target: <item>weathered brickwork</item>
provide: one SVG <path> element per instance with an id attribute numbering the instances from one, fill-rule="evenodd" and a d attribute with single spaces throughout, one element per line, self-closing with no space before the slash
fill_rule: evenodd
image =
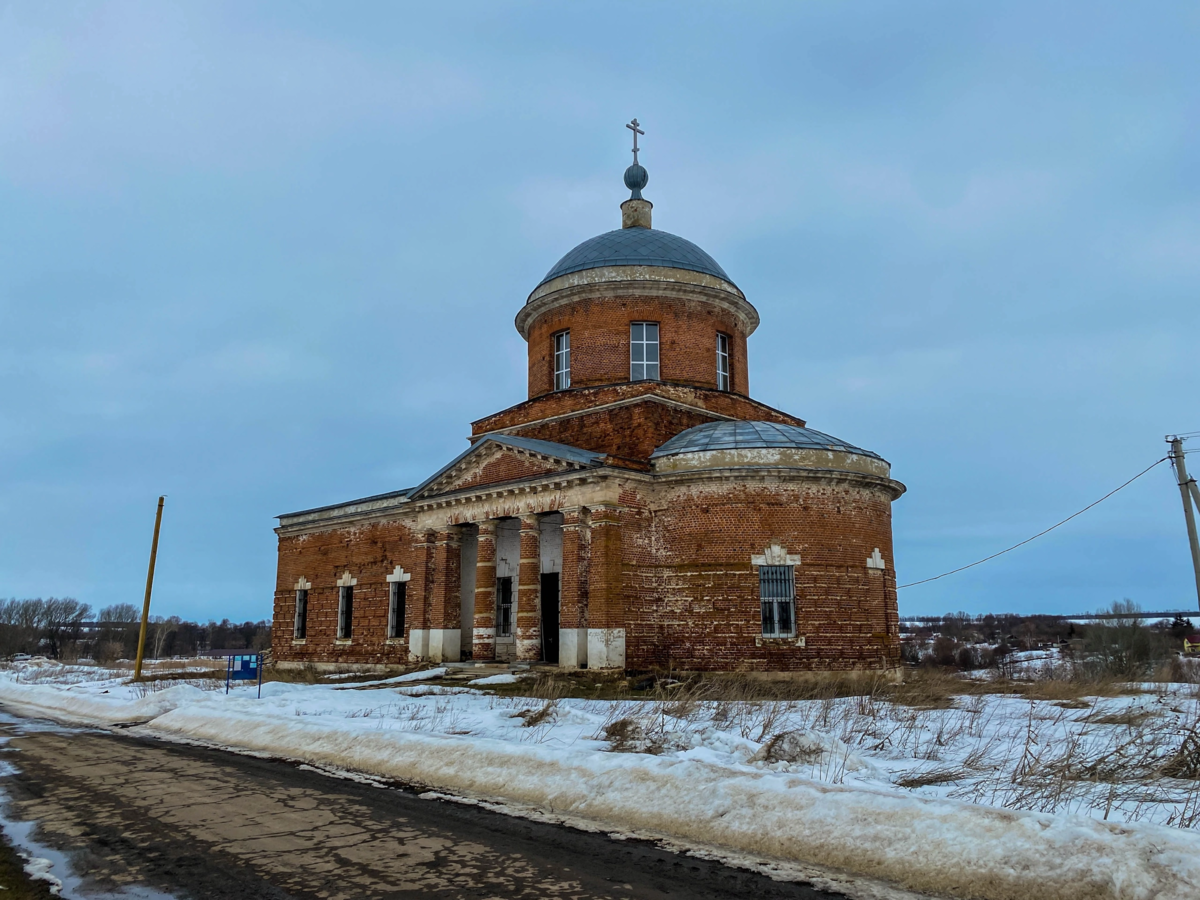
<path id="1" fill-rule="evenodd" d="M 562 469 L 561 465 L 505 451 L 483 465 L 480 470 L 449 489 L 457 490 L 478 486 L 512 481 L 546 474 Z"/>
<path id="2" fill-rule="evenodd" d="M 651 440 L 662 442 L 693 425 L 722 418 L 764 421 L 803 426 L 804 420 L 734 393 L 667 383 L 640 382 L 558 391 L 520 404 L 472 424 L 474 437 L 497 431 L 562 442 L 597 452 L 642 459 L 650 457 L 646 447 Z M 646 429 L 652 435 L 629 434 L 631 428 Z M 624 412 L 625 408 L 637 406 L 637 412 Z"/>
<path id="3" fill-rule="evenodd" d="M 422 548 L 414 547 L 415 534 L 403 523 L 396 521 L 362 527 L 350 527 L 293 536 L 281 535 L 274 612 L 273 651 L 277 659 L 337 663 L 399 664 L 408 662 L 407 644 L 403 640 L 387 641 L 389 588 L 386 578 L 398 564 L 409 572 L 424 571 Z M 337 642 L 338 581 L 347 571 L 358 583 L 354 586 L 352 635 L 349 642 Z M 296 599 L 295 585 L 302 576 L 311 586 L 308 595 L 307 637 L 302 643 L 292 641 Z M 422 605 L 410 582 L 406 625 L 414 627 Z"/>
<path id="4" fill-rule="evenodd" d="M 645 402 L 532 425 L 517 429 L 511 432 L 522 436 L 552 441 L 633 460 L 646 461 L 657 447 L 672 437 L 693 426 L 715 420 L 712 415 L 650 402 Z"/>
<path id="5" fill-rule="evenodd" d="M 894 665 L 898 659 L 899 639 L 894 572 L 891 562 L 890 497 L 880 490 L 843 486 L 725 485 L 681 490 L 651 516 L 630 501 L 624 522 L 627 664 L 632 667 L 671 666 L 684 669 L 806 670 Z M 803 560 L 796 568 L 797 638 L 804 637 L 805 647 L 798 647 L 795 639 L 762 638 L 758 574 L 750 559 L 772 544 L 779 544 Z M 877 547 L 888 566 L 883 572 L 866 568 L 866 561 Z"/>
<path id="6" fill-rule="evenodd" d="M 731 336 L 732 391 L 748 394 L 748 373 L 746 363 L 746 337 L 734 315 L 702 300 L 668 299 L 646 296 L 613 298 L 606 297 L 590 298 L 548 312 L 532 322 L 529 338 L 529 397 L 535 397 L 553 390 L 553 334 L 569 329 L 571 337 L 571 384 L 581 388 L 630 380 L 630 325 L 634 322 L 656 322 L 659 326 L 661 381 L 717 389 L 717 333 Z"/>

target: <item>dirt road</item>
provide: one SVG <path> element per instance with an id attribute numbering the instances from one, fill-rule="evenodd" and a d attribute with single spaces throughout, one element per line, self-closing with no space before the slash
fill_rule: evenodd
<path id="1" fill-rule="evenodd" d="M 830 898 L 836 895 L 666 851 L 640 841 L 623 841 L 444 801 L 421 799 L 413 792 L 338 779 L 284 762 L 121 735 L 82 731 L 25 732 L 17 725 L 0 725 L 0 736 L 12 736 L 4 756 L 18 771 L 3 778 L 11 818 L 37 820 L 42 843 L 72 853 L 76 870 L 99 890 L 139 884 L 182 898 L 312 898 L 358 900 L 408 896 L 438 898 L 796 898 Z"/>

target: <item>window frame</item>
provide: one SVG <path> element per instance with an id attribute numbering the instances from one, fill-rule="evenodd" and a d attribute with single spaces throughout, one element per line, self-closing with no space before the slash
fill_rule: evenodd
<path id="1" fill-rule="evenodd" d="M 406 619 L 407 581 L 390 581 L 389 586 L 389 610 L 387 640 L 398 640 L 404 638 Z"/>
<path id="2" fill-rule="evenodd" d="M 552 357 L 553 389 L 557 391 L 568 389 L 571 383 L 570 370 L 571 355 L 570 338 L 570 328 L 552 334 Z"/>
<path id="3" fill-rule="evenodd" d="M 510 638 L 514 636 L 515 605 L 513 601 L 514 588 L 512 576 L 499 576 L 496 581 L 496 607 L 495 624 L 496 638 Z"/>
<path id="4" fill-rule="evenodd" d="M 352 640 L 353 626 L 354 585 L 340 585 L 339 590 L 337 633 L 336 640 L 347 641 Z"/>
<path id="5" fill-rule="evenodd" d="M 725 333 L 718 332 L 716 336 L 717 384 L 717 389 L 723 391 L 732 391 L 732 343 L 731 336 Z"/>
<path id="6" fill-rule="evenodd" d="M 795 566 L 788 565 L 778 566 L 763 565 L 758 567 L 761 622 L 761 633 L 763 638 L 794 638 L 796 634 L 795 593 Z M 787 618 L 787 629 L 779 626 Z"/>
<path id="7" fill-rule="evenodd" d="M 647 321 L 635 321 L 630 323 L 630 355 L 629 380 L 633 382 L 644 381 L 661 381 L 661 330 L 659 322 Z M 648 331 L 652 327 L 654 334 L 653 340 L 648 339 Z M 653 361 L 647 359 L 653 347 Z M 636 367 L 641 367 L 640 376 Z M 653 366 L 653 375 L 649 370 Z"/>
<path id="8" fill-rule="evenodd" d="M 293 640 L 306 640 L 307 632 L 308 598 L 309 590 L 304 588 L 296 588 L 295 593 L 295 611 L 293 629 Z"/>

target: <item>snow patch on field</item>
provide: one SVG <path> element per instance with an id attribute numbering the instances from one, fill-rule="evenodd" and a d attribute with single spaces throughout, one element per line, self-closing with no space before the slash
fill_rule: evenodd
<path id="1" fill-rule="evenodd" d="M 728 704 L 722 707 L 637 701 L 537 700 L 386 680 L 378 690 L 356 691 L 343 686 L 267 683 L 260 701 L 249 691 L 213 692 L 186 685 L 155 691 L 98 678 L 93 683 L 18 683 L 13 672 L 0 672 L 0 701 L 26 713 L 104 725 L 138 722 L 151 734 L 292 758 L 327 774 L 378 783 L 399 779 L 454 798 L 520 810 L 603 831 L 661 837 L 715 854 L 743 854 L 782 871 L 789 865 L 864 875 L 912 891 L 1003 900 L 1028 897 L 1169 900 L 1200 896 L 1200 834 L 1143 822 L 1102 821 L 1098 815 L 995 808 L 947 796 L 957 788 L 938 771 L 954 765 L 963 783 L 983 776 L 969 766 L 1000 766 L 1006 728 L 1038 734 L 1040 753 L 1058 752 L 1053 739 L 1081 720 L 1104 743 L 1123 726 L 1094 724 L 1104 717 L 1137 715 L 1140 704 L 1155 703 L 1154 716 L 1196 701 L 1184 693 L 1160 703 L 1143 697 L 1098 701 L 1082 711 L 1000 696 L 973 697 L 942 711 L 868 710 L 862 697 L 786 704 Z M 616 724 L 636 721 L 644 751 L 615 752 Z M 938 776 L 908 791 L 895 782 L 924 775 Z M 983 756 L 968 761 L 967 746 Z"/>

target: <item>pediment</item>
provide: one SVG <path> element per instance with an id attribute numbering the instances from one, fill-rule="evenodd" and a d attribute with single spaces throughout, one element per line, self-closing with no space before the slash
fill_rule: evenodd
<path id="1" fill-rule="evenodd" d="M 492 439 L 486 439 L 478 443 L 416 490 L 411 496 L 418 499 L 480 487 L 521 481 L 562 472 L 569 472 L 591 467 L 599 459 L 570 458 L 540 449 L 511 445 Z M 527 443 L 554 447 L 549 442 L 529 441 Z M 563 447 L 578 457 L 582 454 L 574 448 Z"/>

